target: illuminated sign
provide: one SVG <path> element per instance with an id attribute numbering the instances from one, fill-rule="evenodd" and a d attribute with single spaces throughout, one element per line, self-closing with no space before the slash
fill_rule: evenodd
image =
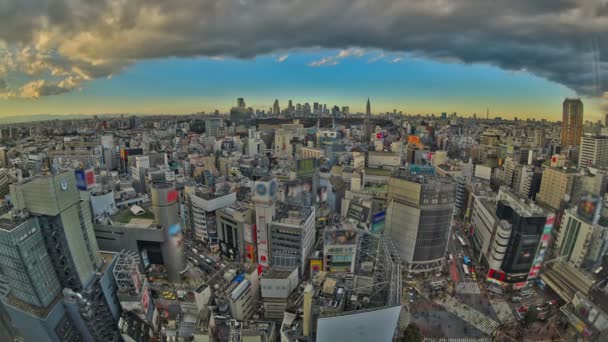
<path id="1" fill-rule="evenodd" d="M 372 220 L 371 231 L 373 233 L 378 233 L 383 231 L 385 226 L 386 211 L 380 211 L 372 216 Z"/>
<path id="2" fill-rule="evenodd" d="M 321 259 L 311 259 L 310 262 L 310 269 L 311 277 L 312 277 L 317 273 L 323 270 L 323 260 Z"/>
<path id="3" fill-rule="evenodd" d="M 246 258 L 247 262 L 254 263 L 255 263 L 256 259 L 255 252 L 255 248 L 253 245 L 249 245 L 249 244 L 245 246 L 246 252 Z"/>
<path id="4" fill-rule="evenodd" d="M 529 272 L 528 277 L 528 281 L 533 280 L 537 278 L 541 269 L 544 259 L 549 243 L 553 227 L 555 220 L 555 214 L 550 214 L 547 218 L 543 230 L 543 234 L 541 237 L 541 241 L 538 248 L 533 264 Z"/>

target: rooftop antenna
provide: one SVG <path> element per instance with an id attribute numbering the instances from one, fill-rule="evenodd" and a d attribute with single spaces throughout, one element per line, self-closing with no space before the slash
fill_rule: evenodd
<path id="1" fill-rule="evenodd" d="M 488 121 L 489 117 L 489 108 L 487 108 L 486 111 L 486 118 Z"/>

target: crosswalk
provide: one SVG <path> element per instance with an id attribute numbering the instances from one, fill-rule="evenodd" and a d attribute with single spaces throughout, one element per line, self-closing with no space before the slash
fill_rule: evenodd
<path id="1" fill-rule="evenodd" d="M 503 300 L 497 300 L 493 301 L 490 301 L 491 304 L 501 324 L 511 323 L 516 321 L 515 317 L 509 305 Z"/>
<path id="2" fill-rule="evenodd" d="M 460 302 L 453 297 L 449 296 L 445 296 L 445 297 L 435 300 L 436 303 L 442 306 L 447 310 L 465 321 L 480 331 L 485 334 L 490 335 L 498 328 L 499 324 L 485 315 L 467 305 Z"/>
<path id="3" fill-rule="evenodd" d="M 481 293 L 478 284 L 475 282 L 460 282 L 456 284 L 456 293 L 461 294 L 469 294 L 478 295 Z"/>

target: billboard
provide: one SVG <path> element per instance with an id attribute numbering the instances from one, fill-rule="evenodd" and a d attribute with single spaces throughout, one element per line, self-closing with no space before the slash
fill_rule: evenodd
<path id="1" fill-rule="evenodd" d="M 254 237 L 254 225 L 250 224 L 244 224 L 244 238 L 245 242 L 251 244 L 255 242 Z"/>
<path id="2" fill-rule="evenodd" d="M 316 197 L 316 194 L 313 194 L 313 179 L 311 178 L 301 178 L 286 182 L 285 181 L 286 191 L 286 196 L 288 201 L 306 205 L 309 206 L 313 204 L 313 195 Z"/>
<path id="3" fill-rule="evenodd" d="M 324 230 L 324 246 L 333 245 L 357 245 L 357 235 L 358 235 L 356 230 L 348 229 L 335 229 L 331 230 Z"/>
<path id="4" fill-rule="evenodd" d="M 95 175 L 93 170 L 92 169 L 82 170 L 84 169 L 75 170 L 76 185 L 79 190 L 84 191 L 85 191 L 91 188 L 95 183 Z"/>
<path id="5" fill-rule="evenodd" d="M 255 247 L 251 244 L 246 244 L 245 249 L 245 253 L 246 261 L 249 263 L 256 263 Z"/>
<path id="6" fill-rule="evenodd" d="M 590 194 L 584 194 L 581 198 L 578 204 L 577 209 L 577 216 L 589 223 L 593 225 L 597 224 L 599 222 L 600 214 L 602 207 L 602 198 L 598 196 Z"/>
<path id="7" fill-rule="evenodd" d="M 347 214 L 347 218 L 350 218 L 355 220 L 359 222 L 367 222 L 368 217 L 370 209 L 353 202 L 351 202 L 348 209 Z"/>
<path id="8" fill-rule="evenodd" d="M 551 234 L 555 220 L 555 214 L 551 214 L 547 216 L 543 230 L 543 234 L 541 236 L 541 240 L 535 257 L 531 268 L 528 275 L 528 281 L 536 279 L 539 275 L 549 243 L 551 236 Z"/>
<path id="9" fill-rule="evenodd" d="M 321 259 L 311 259 L 310 262 L 310 266 L 311 278 L 317 273 L 323 270 L 323 260 Z"/>
<path id="10" fill-rule="evenodd" d="M 148 314 L 151 313 L 150 309 L 153 305 L 152 304 L 152 299 L 150 293 L 149 285 L 147 281 L 146 281 L 142 289 L 141 298 L 141 303 L 144 315 L 147 319 L 150 315 Z"/>
<path id="11" fill-rule="evenodd" d="M 428 164 L 426 165 L 410 164 L 409 166 L 409 170 L 411 174 L 418 175 L 434 175 L 435 173 L 435 169 L 433 165 Z"/>
<path id="12" fill-rule="evenodd" d="M 313 176 L 316 172 L 318 167 L 318 160 L 315 158 L 305 158 L 307 159 L 302 159 L 296 160 L 296 176 L 299 177 L 309 177 Z"/>
<path id="13" fill-rule="evenodd" d="M 492 269 L 491 268 L 488 272 L 487 276 L 487 280 L 496 281 L 500 283 L 504 282 L 506 275 L 504 272 L 498 270 Z"/>
<path id="14" fill-rule="evenodd" d="M 325 186 L 319 186 L 317 190 L 317 198 L 316 200 L 318 204 L 321 204 L 326 202 L 328 197 L 328 188 Z"/>
<path id="15" fill-rule="evenodd" d="M 385 209 L 374 214 L 372 217 L 371 232 L 375 234 L 383 231 L 385 226 L 386 213 Z"/>
<path id="16" fill-rule="evenodd" d="M 175 247 L 182 247 L 183 245 L 183 236 L 181 227 L 182 226 L 178 223 L 171 225 L 167 230 L 168 235 L 171 242 Z"/>

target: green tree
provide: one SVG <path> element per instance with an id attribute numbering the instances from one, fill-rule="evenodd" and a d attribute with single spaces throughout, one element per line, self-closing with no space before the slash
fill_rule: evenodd
<path id="1" fill-rule="evenodd" d="M 423 337 L 417 325 L 413 323 L 410 323 L 405 330 L 401 342 L 421 342 L 423 341 Z"/>

